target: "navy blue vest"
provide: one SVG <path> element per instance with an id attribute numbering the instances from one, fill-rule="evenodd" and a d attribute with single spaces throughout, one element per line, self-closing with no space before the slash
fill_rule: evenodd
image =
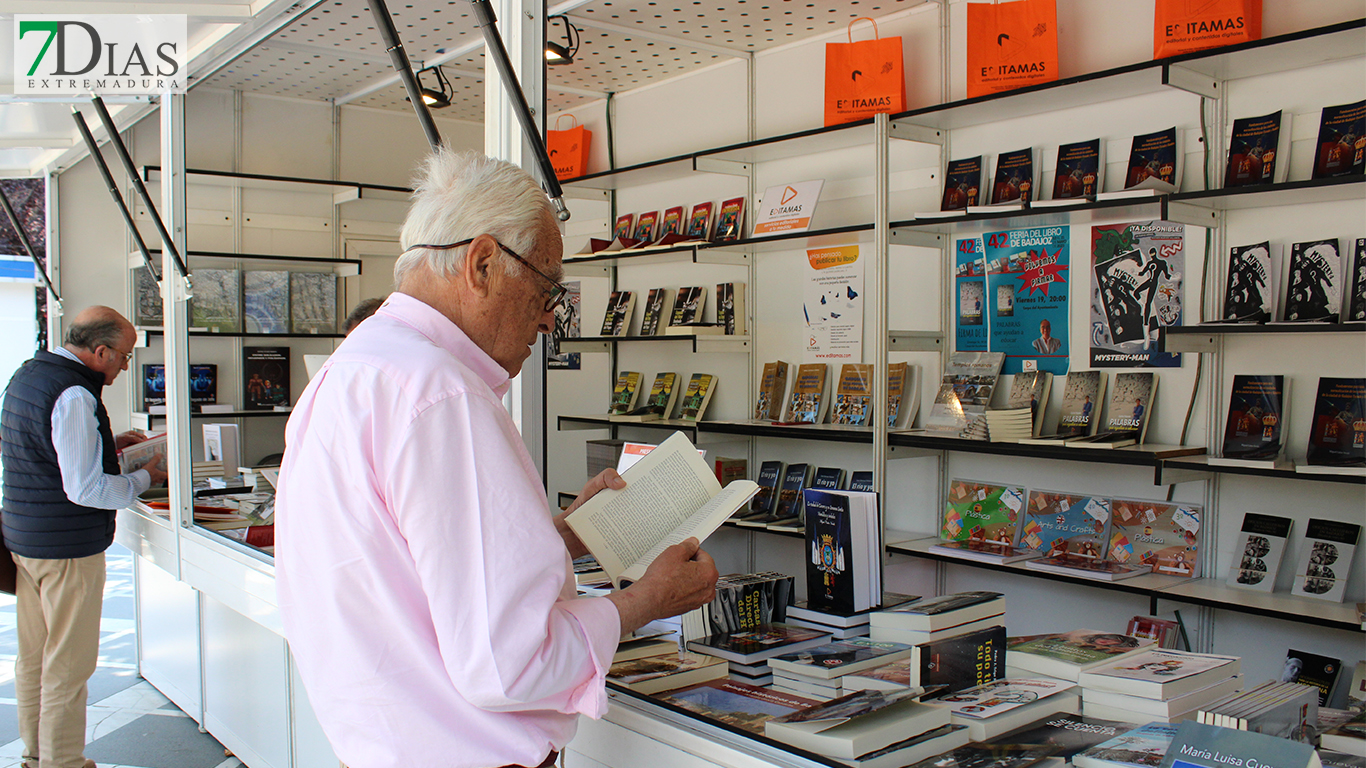
<path id="1" fill-rule="evenodd" d="M 10 551 L 22 556 L 46 559 L 82 558 L 103 552 L 112 544 L 115 526 L 115 511 L 86 507 L 71 502 L 65 492 L 55 449 L 52 443 L 52 411 L 57 398 L 71 386 L 83 386 L 95 397 L 98 431 L 102 441 L 102 463 L 105 474 L 120 474 L 108 413 L 100 400 L 104 375 L 60 355 L 41 350 L 17 370 L 7 387 L 0 416 L 0 456 L 3 460 L 3 538 Z"/>

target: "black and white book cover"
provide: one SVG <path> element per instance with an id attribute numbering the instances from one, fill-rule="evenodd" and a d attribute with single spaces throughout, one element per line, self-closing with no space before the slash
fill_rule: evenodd
<path id="1" fill-rule="evenodd" d="M 1058 200 L 1092 197 L 1103 187 L 1102 177 L 1104 169 L 1103 156 L 1103 144 L 1099 138 L 1091 140 L 1061 145 L 1059 148 L 1053 187 L 1052 199 Z"/>
<path id="2" fill-rule="evenodd" d="M 1323 107 L 1312 175 L 1314 179 L 1366 173 L 1366 99 L 1355 103 Z"/>
<path id="3" fill-rule="evenodd" d="M 1096 285 L 1100 294 L 1101 304 L 1112 344 L 1118 344 L 1142 340 L 1145 336 L 1143 305 L 1138 297 L 1139 275 L 1143 266 L 1142 253 L 1137 250 L 1128 250 L 1103 263 L 1097 263 L 1094 268 Z"/>
<path id="4" fill-rule="evenodd" d="M 673 309 L 669 324 L 671 326 L 693 325 L 702 322 L 703 312 L 705 307 L 707 291 L 701 286 L 680 287 L 674 301 Z"/>
<path id="5" fill-rule="evenodd" d="M 941 211 L 950 211 L 965 210 L 970 205 L 974 205 L 978 203 L 983 171 L 983 157 L 979 155 L 975 157 L 950 161 L 946 169 L 945 176 L 945 186 L 941 203 Z"/>
<path id="6" fill-rule="evenodd" d="M 1036 164 L 1034 160 L 1035 152 L 1031 146 L 1023 149 L 1002 153 L 997 158 L 995 176 L 990 201 L 992 205 L 1018 202 L 1029 203 L 1035 194 L 1036 180 Z"/>
<path id="7" fill-rule="evenodd" d="M 1318 705 L 1325 708 L 1331 699 L 1342 672 L 1342 661 L 1337 658 L 1324 656 L 1293 649 L 1288 649 L 1280 681 L 1297 683 L 1315 688 L 1318 692 Z"/>
<path id="8" fill-rule="evenodd" d="M 1279 111 L 1267 115 L 1234 119 L 1229 142 L 1229 154 L 1224 183 L 1224 188 L 1231 188 L 1281 182 L 1285 180 L 1288 168 L 1288 154 L 1291 130 L 1291 113 Z"/>
<path id="9" fill-rule="evenodd" d="M 1229 403 L 1222 452 L 1223 459 L 1274 461 L 1284 453 L 1283 437 L 1287 383 L 1283 375 L 1261 375 L 1239 374 L 1234 377 Z"/>
<path id="10" fill-rule="evenodd" d="M 269 410 L 290 404 L 290 347 L 243 347 L 244 410 Z"/>
<path id="11" fill-rule="evenodd" d="M 1347 586 L 1355 549 L 1360 536 L 1361 525 L 1338 520 L 1312 519 L 1306 525 L 1305 536 L 1302 542 L 1291 594 L 1342 603 Z"/>
<path id="12" fill-rule="evenodd" d="M 1307 452 L 1307 464 L 1334 467 L 1366 467 L 1366 378 L 1320 377 Z"/>
<path id="13" fill-rule="evenodd" d="M 668 310 L 670 289 L 666 288 L 653 288 L 648 291 L 640 332 L 640 336 L 650 336 L 657 335 L 661 327 L 661 319 Z"/>
<path id="14" fill-rule="evenodd" d="M 1295 243 L 1291 250 L 1285 312 L 1286 322 L 1338 322 L 1342 302 L 1342 266 L 1337 238 Z"/>
<path id="15" fill-rule="evenodd" d="M 1247 511 L 1244 516 L 1237 544 L 1234 549 L 1234 559 L 1228 575 L 1227 584 L 1232 587 L 1269 593 L 1273 592 L 1278 571 L 1294 521 L 1289 518 Z"/>
<path id="16" fill-rule="evenodd" d="M 1277 320 L 1282 249 L 1281 245 L 1267 242 L 1231 247 L 1229 256 L 1224 305 L 1222 317 L 1225 321 L 1261 323 Z"/>
<path id="17" fill-rule="evenodd" d="M 1366 238 L 1355 238 L 1353 247 L 1352 269 L 1344 283 L 1344 287 L 1347 292 L 1343 320 L 1347 322 L 1355 322 L 1366 321 Z"/>
<path id="18" fill-rule="evenodd" d="M 996 626 L 964 634 L 917 645 L 910 664 L 913 676 L 912 684 L 921 686 L 944 685 L 952 692 L 983 685 L 1005 677 L 1006 643 L 1006 631 L 1004 626 Z"/>
<path id="19" fill-rule="evenodd" d="M 600 332 L 600 336 L 622 336 L 628 334 L 635 295 L 633 291 L 613 291 L 609 296 Z"/>

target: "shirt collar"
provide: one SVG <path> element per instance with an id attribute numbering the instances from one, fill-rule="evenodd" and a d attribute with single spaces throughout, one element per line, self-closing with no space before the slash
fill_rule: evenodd
<path id="1" fill-rule="evenodd" d="M 509 388 L 511 381 L 507 371 L 469 338 L 461 328 L 431 306 L 412 296 L 393 291 L 376 313 L 387 315 L 412 327 L 438 346 L 446 350 L 468 367 L 500 397 L 504 396 Z"/>
<path id="2" fill-rule="evenodd" d="M 81 359 L 72 352 L 64 347 L 59 345 L 53 350 L 53 354 L 61 356 L 84 366 L 85 364 Z"/>

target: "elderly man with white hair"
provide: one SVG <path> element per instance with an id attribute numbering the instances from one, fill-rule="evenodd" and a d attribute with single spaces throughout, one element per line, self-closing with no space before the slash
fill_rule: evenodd
<path id="1" fill-rule="evenodd" d="M 717 575 L 713 560 L 691 539 L 664 552 L 640 581 L 605 598 L 577 597 L 570 559 L 587 553 L 581 541 L 548 508 L 545 490 L 501 399 L 541 333 L 550 333 L 562 298 L 561 237 L 547 199 L 529 174 L 501 160 L 440 149 L 426 160 L 402 235 L 403 254 L 395 266 L 396 290 L 374 315 L 347 337 L 308 386 L 289 419 L 277 504 L 277 583 L 284 628 L 315 711 L 338 757 L 351 768 L 484 768 L 549 765 L 575 732 L 577 716 L 601 717 L 607 705 L 604 680 L 620 636 L 652 620 L 680 614 L 711 600 Z M 589 481 L 578 500 L 624 482 L 610 470 Z"/>

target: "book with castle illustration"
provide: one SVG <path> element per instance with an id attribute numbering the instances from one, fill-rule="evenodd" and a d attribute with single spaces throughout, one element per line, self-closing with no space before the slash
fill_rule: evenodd
<path id="1" fill-rule="evenodd" d="M 1229 154 L 1223 187 L 1228 188 L 1284 182 L 1287 178 L 1293 113 L 1278 111 L 1271 114 L 1234 120 L 1229 141 Z"/>
<path id="2" fill-rule="evenodd" d="M 675 431 L 672 435 L 622 474 L 627 486 L 623 490 L 606 489 L 595 495 L 567 517 L 566 522 L 593 555 L 616 587 L 622 588 L 642 577 L 649 566 L 663 550 L 692 536 L 702 542 L 759 491 L 759 486 L 751 480 L 734 480 L 723 489 L 714 472 L 683 433 Z"/>

